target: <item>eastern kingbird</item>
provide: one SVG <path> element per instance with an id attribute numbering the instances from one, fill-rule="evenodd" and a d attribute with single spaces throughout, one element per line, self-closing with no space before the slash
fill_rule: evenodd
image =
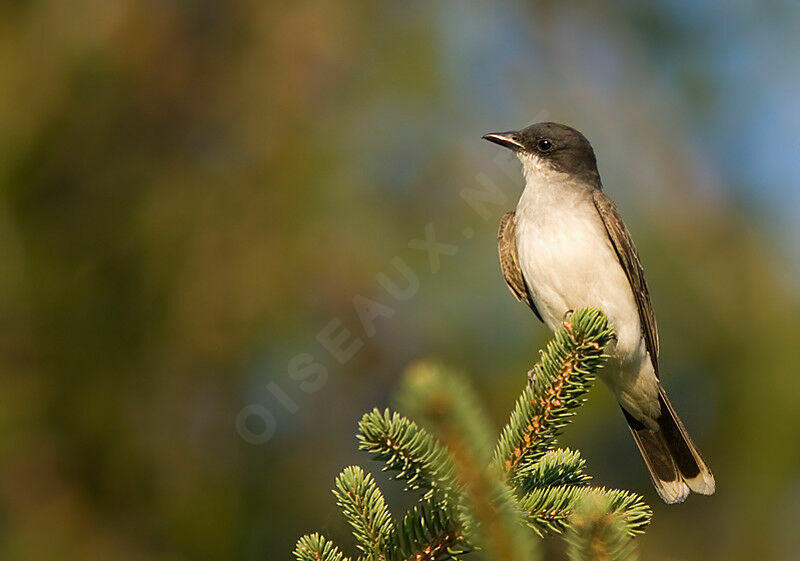
<path id="1" fill-rule="evenodd" d="M 552 332 L 559 328 L 570 310 L 593 306 L 604 311 L 616 331 L 616 342 L 609 351 L 610 360 L 599 376 L 616 396 L 658 493 L 666 503 L 682 502 L 691 491 L 708 495 L 715 493 L 715 481 L 672 406 L 659 379 L 658 357 L 659 345 L 656 323 L 642 267 L 633 241 L 614 204 L 603 192 L 594 152 L 588 140 L 577 130 L 561 124 L 546 122 L 532 125 L 519 131 L 486 134 L 483 138 L 513 151 L 522 163 L 526 184 L 515 210 L 502 218 L 498 239 L 501 270 L 510 289 L 517 299 L 527 304 Z"/>

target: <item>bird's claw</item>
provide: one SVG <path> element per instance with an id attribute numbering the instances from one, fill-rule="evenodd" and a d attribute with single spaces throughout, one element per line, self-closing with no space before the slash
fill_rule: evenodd
<path id="1" fill-rule="evenodd" d="M 569 308 L 564 315 L 564 320 L 563 318 L 562 324 L 567 330 L 571 332 L 572 330 L 572 325 L 571 318 L 574 312 L 574 310 L 570 309 Z"/>
<path id="2" fill-rule="evenodd" d="M 529 370 L 527 376 L 528 376 L 529 384 L 532 386 L 535 380 L 536 376 L 536 367 L 541 365 L 541 359 L 533 368 Z M 540 355 L 542 355 L 544 351 L 540 350 Z"/>

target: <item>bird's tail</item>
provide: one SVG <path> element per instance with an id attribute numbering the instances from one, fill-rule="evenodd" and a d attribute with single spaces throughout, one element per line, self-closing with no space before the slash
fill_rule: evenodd
<path id="1" fill-rule="evenodd" d="M 664 501 L 670 504 L 684 501 L 691 491 L 709 496 L 715 492 L 715 479 L 694 445 L 666 395 L 665 390 L 661 386 L 658 393 L 661 407 L 661 415 L 657 421 L 659 429 L 655 431 L 649 429 L 623 409 L 627 421 L 640 452 L 647 466 L 657 492 Z"/>

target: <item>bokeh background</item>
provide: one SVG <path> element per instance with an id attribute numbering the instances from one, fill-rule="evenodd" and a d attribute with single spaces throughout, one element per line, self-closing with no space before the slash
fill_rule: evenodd
<path id="1" fill-rule="evenodd" d="M 522 182 L 516 162 L 479 136 L 545 119 L 573 124 L 594 143 L 606 189 L 618 203 L 643 257 L 662 337 L 662 373 L 673 400 L 717 476 L 718 493 L 669 508 L 658 501 L 614 401 L 599 387 L 562 441 L 584 451 L 597 482 L 644 492 L 656 514 L 640 545 L 644 559 L 800 559 L 800 290 L 800 192 L 797 179 L 800 119 L 800 4 L 787 0 L 694 3 L 685 0 L 552 2 L 298 0 L 294 2 L 148 0 L 0 1 L 0 559 L 46 560 L 287 559 L 298 535 L 320 528 L 351 552 L 353 543 L 329 491 L 340 468 L 351 463 L 378 468 L 356 450 L 355 424 L 365 410 L 389 405 L 403 367 L 421 357 L 438 357 L 464 370 L 478 387 L 497 426 L 503 422 L 547 333 L 508 292 L 498 270 L 494 235 L 501 215 L 514 206 Z M 419 284 L 403 302 L 391 297 L 376 278 L 382 273 L 403 287 L 399 261 Z M 500 193 L 482 216 L 466 203 L 461 192 L 490 185 Z M 426 228 L 450 248 L 433 264 L 413 240 L 425 239 Z M 327 326 L 354 355 L 340 363 L 319 340 Z M 387 307 L 366 331 L 354 307 L 365 298 Z M 395 509 L 409 503 L 400 486 L 379 478 Z"/>

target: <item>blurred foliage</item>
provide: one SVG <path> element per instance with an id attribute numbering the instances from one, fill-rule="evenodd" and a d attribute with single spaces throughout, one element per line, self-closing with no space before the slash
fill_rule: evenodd
<path id="1" fill-rule="evenodd" d="M 382 492 L 371 475 L 358 466 L 347 466 L 337 477 L 333 492 L 361 552 L 358 560 L 429 561 L 461 559 L 463 555 L 479 551 L 480 559 L 500 561 L 526 561 L 542 559 L 534 535 L 566 534 L 570 558 L 603 561 L 630 560 L 636 555 L 633 539 L 644 531 L 653 513 L 636 493 L 590 485 L 584 462 L 577 451 L 555 449 L 557 437 L 577 414 L 607 357 L 605 350 L 615 334 L 604 314 L 598 309 L 586 308 L 571 314 L 540 355 L 495 445 L 490 444 L 495 437 L 478 395 L 462 376 L 444 365 L 418 361 L 405 372 L 398 398 L 401 408 L 421 424 L 397 412 L 376 409 L 365 414 L 359 423 L 359 449 L 367 452 L 410 491 L 419 489 L 418 502 L 400 517 L 392 517 Z M 298 561 L 350 561 L 332 541 L 315 532 L 300 537 L 293 552 Z"/>
<path id="2" fill-rule="evenodd" d="M 643 256 L 662 338 L 662 370 L 669 393 L 719 480 L 717 496 L 655 509 L 652 527 L 640 544 L 644 559 L 792 559 L 800 549 L 800 424 L 796 348 L 800 336 L 797 249 L 796 130 L 798 123 L 798 6 L 791 2 L 708 4 L 589 1 L 582 3 L 374 2 L 321 0 L 283 1 L 0 1 L 0 434 L 0 559 L 256 559 L 285 557 L 297 535 L 325 520 L 329 536 L 347 545 L 347 529 L 326 495 L 332 475 L 354 460 L 353 429 L 361 411 L 387 402 L 402 366 L 422 355 L 436 355 L 473 373 L 497 423 L 517 395 L 519 377 L 547 333 L 508 293 L 497 269 L 494 234 L 502 212 L 512 207 L 521 183 L 517 164 L 479 141 L 487 130 L 514 128 L 545 117 L 578 126 L 594 142 L 607 190 L 618 202 Z M 598 390 L 564 439 L 584 452 L 600 483 L 650 493 L 649 481 L 610 396 Z M 237 429 L 237 414 L 253 403 L 272 416 L 274 432 L 262 445 L 249 444 Z M 508 197 L 485 222 L 458 194 L 494 181 Z M 335 319 L 363 344 L 343 365 L 317 337 Z M 414 273 L 420 288 L 402 302 L 386 293 L 379 272 L 403 286 L 395 257 Z M 408 242 L 424 238 L 429 222 L 439 241 L 456 247 L 436 263 Z M 353 303 L 356 295 L 387 305 L 366 330 Z M 401 488 L 379 481 L 390 504 L 402 503 Z"/>

